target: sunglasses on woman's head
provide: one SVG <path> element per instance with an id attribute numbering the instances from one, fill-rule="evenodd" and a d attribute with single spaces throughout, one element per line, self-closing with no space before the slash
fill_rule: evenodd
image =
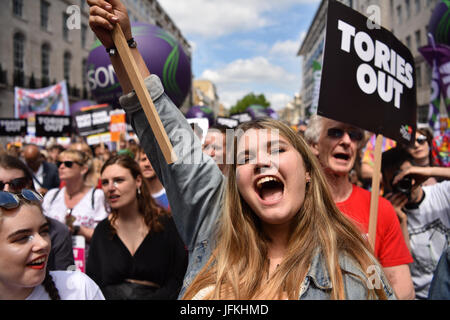
<path id="1" fill-rule="evenodd" d="M 20 202 L 20 198 L 33 202 L 42 202 L 43 198 L 40 194 L 34 191 L 27 189 L 23 189 L 21 192 L 17 193 L 12 193 L 4 191 L 0 191 L 0 207 L 6 209 L 11 209 L 16 208 L 19 206 Z"/>
<path id="2" fill-rule="evenodd" d="M 350 129 L 346 130 L 338 128 L 329 128 L 327 132 L 328 137 L 339 139 L 343 137 L 345 132 L 347 132 L 349 136 L 352 141 L 361 141 L 363 138 L 363 132 L 360 130 L 354 129 Z"/>
<path id="3" fill-rule="evenodd" d="M 61 165 L 62 164 L 64 164 L 65 167 L 70 168 L 72 167 L 74 163 L 75 163 L 81 166 L 82 164 L 78 163 L 80 162 L 72 161 L 56 161 L 56 165 L 58 169 Z"/>
<path id="4" fill-rule="evenodd" d="M 25 188 L 26 187 L 28 183 L 27 178 L 23 177 L 19 177 L 11 180 L 8 182 L 6 182 L 0 181 L 0 190 L 3 191 L 6 185 L 9 185 L 9 189 L 13 191 L 19 191 Z"/>

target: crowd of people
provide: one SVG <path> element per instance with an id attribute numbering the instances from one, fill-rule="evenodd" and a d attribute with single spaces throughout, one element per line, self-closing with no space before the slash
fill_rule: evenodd
<path id="1" fill-rule="evenodd" d="M 111 152 L 103 143 L 92 147 L 79 140 L 66 147 L 52 145 L 42 148 L 32 144 L 2 152 L 0 161 L 0 299 L 107 299 L 116 300 L 183 299 L 450 299 L 449 250 L 450 222 L 450 167 L 435 165 L 432 152 L 432 133 L 424 127 L 417 130 L 414 144 L 408 146 L 387 142 L 383 153 L 381 195 L 378 200 L 378 218 L 374 246 L 368 242 L 371 195 L 371 179 L 374 174 L 371 135 L 352 125 L 314 115 L 308 121 L 304 131 L 297 132 L 279 120 L 261 119 L 242 123 L 235 130 L 238 134 L 229 139 L 226 127 L 212 126 L 202 143 L 183 115 L 167 96 L 158 77 L 150 74 L 137 48 L 130 48 L 177 156 L 176 163 L 167 164 L 119 58 L 112 55 L 111 60 L 124 93 L 119 102 L 130 119 L 138 140 L 125 141 L 118 152 Z M 127 40 L 132 36 L 126 9 L 119 1 L 90 0 L 91 27 L 106 49 L 114 46 L 109 32 L 119 20 Z M 86 273 L 74 270 L 72 237 L 83 237 L 86 243 Z M 201 155 L 192 161 L 192 154 Z"/>

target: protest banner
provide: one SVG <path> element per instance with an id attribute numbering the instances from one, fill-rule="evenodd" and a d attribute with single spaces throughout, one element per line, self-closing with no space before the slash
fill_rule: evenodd
<path id="1" fill-rule="evenodd" d="M 66 83 L 64 80 L 55 85 L 38 89 L 30 89 L 15 87 L 15 118 L 25 119 L 26 118 L 32 118 L 34 122 L 34 115 L 39 114 L 70 115 Z"/>
<path id="2" fill-rule="evenodd" d="M 83 236 L 75 235 L 77 236 L 72 236 L 72 243 L 74 260 L 77 270 L 82 271 L 80 272 L 85 272 L 86 262 L 86 257 L 85 252 L 86 248 L 85 239 Z"/>
<path id="3" fill-rule="evenodd" d="M 62 116 L 50 115 L 36 114 L 36 118 L 35 125 L 36 130 L 35 135 L 39 137 L 61 137 L 66 135 L 70 135 L 72 131 L 72 122 L 71 116 Z"/>
<path id="4" fill-rule="evenodd" d="M 26 135 L 27 133 L 27 119 L 2 118 L 0 118 L 0 136 L 19 136 Z"/>
<path id="5" fill-rule="evenodd" d="M 78 112 L 74 117 L 77 129 L 80 136 L 87 136 L 105 132 L 109 131 L 110 119 L 110 115 L 111 107 L 107 106 Z"/>
<path id="6" fill-rule="evenodd" d="M 356 11 L 336 1 L 329 1 L 324 55 L 318 107 L 317 114 L 338 121 L 347 123 L 375 133 L 377 135 L 375 149 L 374 174 L 372 178 L 372 186 L 369 228 L 369 241 L 374 247 L 378 212 L 378 204 L 381 162 L 381 154 L 383 135 L 395 140 L 399 143 L 413 144 L 415 137 L 417 111 L 414 59 L 409 50 L 392 33 L 380 26 L 376 28 L 369 28 L 368 18 Z"/>
<path id="7" fill-rule="evenodd" d="M 110 136 L 111 142 L 119 142 L 120 138 L 120 134 L 125 132 L 127 131 L 127 127 L 125 113 L 123 110 L 115 110 L 110 112 Z"/>

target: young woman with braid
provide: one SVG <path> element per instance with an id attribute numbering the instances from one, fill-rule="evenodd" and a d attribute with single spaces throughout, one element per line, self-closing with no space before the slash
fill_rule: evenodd
<path id="1" fill-rule="evenodd" d="M 103 300 L 104 298 L 98 286 L 86 275 L 78 271 L 48 271 L 47 264 L 51 246 L 49 231 L 49 224 L 43 213 L 41 205 L 42 197 L 33 191 L 25 189 L 18 193 L 12 193 L 0 190 L 0 300 Z"/>

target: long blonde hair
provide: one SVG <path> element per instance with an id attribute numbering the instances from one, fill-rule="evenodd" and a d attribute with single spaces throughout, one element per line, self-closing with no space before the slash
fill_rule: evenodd
<path id="1" fill-rule="evenodd" d="M 279 130 L 279 134 L 288 140 L 302 156 L 306 171 L 310 173 L 311 180 L 306 189 L 304 202 L 300 210 L 292 220 L 287 249 L 282 262 L 269 279 L 267 279 L 269 264 L 267 257 L 269 238 L 263 233 L 259 219 L 240 195 L 236 181 L 236 137 L 234 145 L 234 160 L 230 167 L 223 209 L 220 219 L 217 245 L 208 261 L 190 285 L 183 298 L 190 299 L 202 289 L 212 286 L 212 291 L 206 295 L 204 299 L 279 299 L 284 296 L 290 299 L 298 299 L 301 285 L 306 276 L 314 256 L 319 253 L 321 254 L 331 282 L 330 299 L 345 299 L 343 275 L 347 272 L 341 268 L 339 262 L 339 255 L 343 253 L 354 259 L 361 269 L 362 274 L 368 276 L 365 270 L 375 262 L 368 253 L 372 251 L 363 238 L 357 227 L 338 210 L 332 198 L 318 161 L 302 138 L 283 123 L 269 119 L 263 119 L 242 124 L 239 128 L 245 132 L 250 129 L 260 129 Z M 368 296 L 386 298 L 383 289 L 368 289 Z M 365 281 L 361 280 L 364 286 Z"/>

